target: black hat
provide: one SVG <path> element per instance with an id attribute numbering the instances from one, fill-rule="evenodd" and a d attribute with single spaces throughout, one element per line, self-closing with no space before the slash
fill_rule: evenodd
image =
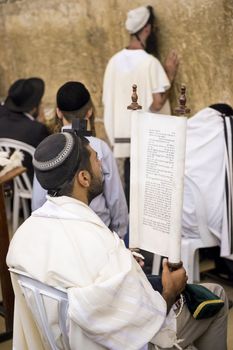
<path id="1" fill-rule="evenodd" d="M 62 111 L 67 112 L 72 111 L 76 111 L 82 108 L 90 99 L 90 94 L 89 92 L 84 85 L 80 82 L 77 82 L 71 81 L 66 83 L 60 87 L 57 93 L 57 107 Z"/>
<path id="2" fill-rule="evenodd" d="M 39 78 L 30 78 L 28 79 L 20 79 L 13 83 L 8 91 L 8 95 L 5 102 L 5 105 L 9 110 L 17 112 L 30 112 L 33 108 L 38 106 L 41 100 L 44 93 L 45 85 L 43 80 Z"/>
<path id="3" fill-rule="evenodd" d="M 57 190 L 61 189 L 64 185 L 72 180 L 79 165 L 80 159 L 79 158 L 81 144 L 81 140 L 74 134 L 70 132 L 62 132 L 64 133 L 55 134 L 51 135 L 46 138 L 38 145 L 34 154 L 33 163 L 37 179 L 43 188 L 47 190 Z"/>
<path id="4" fill-rule="evenodd" d="M 222 114 L 222 115 L 229 116 L 233 116 L 233 110 L 231 106 L 227 104 L 223 103 L 216 103 L 218 104 L 213 104 L 209 106 L 211 108 L 216 110 Z"/>

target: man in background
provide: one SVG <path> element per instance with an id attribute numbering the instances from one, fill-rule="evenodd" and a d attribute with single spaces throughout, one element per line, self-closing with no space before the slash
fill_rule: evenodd
<path id="1" fill-rule="evenodd" d="M 125 25 L 127 30 L 130 35 L 130 40 L 128 46 L 113 56 L 109 61 L 105 71 L 103 87 L 104 121 L 107 134 L 113 149 L 115 157 L 120 158 L 126 158 L 125 163 L 125 180 L 127 201 L 129 194 L 129 167 L 130 145 L 130 112 L 126 109 L 131 100 L 132 85 L 136 83 L 139 98 L 138 101 L 144 111 L 148 111 L 157 113 L 170 114 L 170 106 L 168 100 L 168 96 L 170 88 L 175 76 L 178 65 L 178 59 L 177 55 L 173 50 L 167 57 L 164 68 L 156 57 L 151 54 L 156 49 L 154 28 L 156 24 L 152 6 L 140 7 L 128 12 Z"/>
<path id="2" fill-rule="evenodd" d="M 200 238 L 199 226 L 203 223 L 203 216 L 209 230 L 219 241 L 220 249 L 220 255 L 231 259 L 225 259 L 217 260 L 217 272 L 223 270 L 225 275 L 228 272 L 231 281 L 233 278 L 233 233 L 232 220 L 233 216 L 232 197 L 232 149 L 233 141 L 232 137 L 233 123 L 233 110 L 231 106 L 222 103 L 220 104 L 214 104 L 201 110 L 187 121 L 186 155 L 185 166 L 184 191 L 182 233 L 183 237 L 188 238 Z M 198 213 L 197 206 L 200 206 L 195 198 L 199 199 L 206 212 Z M 224 272 L 223 264 L 227 265 Z"/>
<path id="3" fill-rule="evenodd" d="M 39 78 L 30 78 L 28 79 L 20 79 L 14 82 L 9 89 L 7 97 L 4 104 L 1 108 L 0 129 L 0 138 L 8 138 L 20 141 L 35 147 L 46 137 L 50 134 L 49 133 L 45 125 L 36 120 L 42 111 L 42 106 L 41 102 L 44 94 L 45 85 L 43 80 Z M 27 167 L 30 180 L 32 181 L 33 177 L 33 170 L 31 157 L 27 154 L 25 154 L 25 158 L 23 164 Z"/>
<path id="4" fill-rule="evenodd" d="M 103 192 L 98 195 L 90 204 L 90 206 L 95 212 L 110 229 L 118 233 L 118 234 L 122 239 L 124 237 L 127 231 L 128 221 L 128 211 L 125 197 L 116 162 L 109 147 L 102 139 L 90 136 L 92 137 L 87 137 L 92 147 L 97 153 L 102 165 L 103 173 Z M 90 94 L 86 87 L 80 82 L 71 81 L 66 83 L 60 87 L 57 93 L 57 115 L 62 125 L 62 129 L 71 128 L 72 121 L 85 119 L 90 122 L 93 114 L 93 106 Z M 32 210 L 39 208 L 46 200 L 46 195 L 47 191 L 43 189 L 35 177 L 34 182 L 32 200 Z"/>

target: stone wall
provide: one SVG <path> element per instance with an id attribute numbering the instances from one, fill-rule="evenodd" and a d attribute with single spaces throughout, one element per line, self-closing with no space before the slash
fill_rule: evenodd
<path id="1" fill-rule="evenodd" d="M 154 6 L 157 14 L 159 29 L 159 48 L 162 61 L 170 49 L 174 48 L 178 51 L 180 58 L 180 67 L 171 96 L 172 105 L 175 107 L 180 83 L 186 83 L 188 90 L 188 101 L 193 113 L 201 108 L 218 101 L 223 101 L 233 104 L 232 84 L 233 80 L 232 66 L 233 58 L 232 34 L 233 30 L 233 0 L 156 0 L 152 1 L 96 0 L 0 0 L 0 96 L 4 96 L 9 85 L 15 80 L 22 77 L 41 76 L 46 82 L 45 104 L 50 107 L 54 105 L 54 98 L 57 88 L 67 80 L 79 80 L 84 82 L 90 90 L 97 108 L 98 116 L 102 116 L 101 94 L 104 69 L 109 58 L 117 51 L 127 45 L 127 34 L 124 29 L 125 14 L 128 10 L 138 6 L 150 4 Z"/>

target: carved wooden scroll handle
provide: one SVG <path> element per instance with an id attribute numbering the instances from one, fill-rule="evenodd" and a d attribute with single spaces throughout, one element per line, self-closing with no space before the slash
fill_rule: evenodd
<path id="1" fill-rule="evenodd" d="M 181 94 L 179 100 L 179 106 L 175 108 L 174 113 L 175 111 L 175 115 L 181 116 L 184 115 L 188 115 L 186 114 L 190 113 L 190 109 L 186 107 L 186 87 L 183 83 L 181 86 Z"/>
<path id="2" fill-rule="evenodd" d="M 127 105 L 127 109 L 132 110 L 137 110 L 142 109 L 142 105 L 141 107 L 137 102 L 138 98 L 137 91 L 137 86 L 135 83 L 132 87 L 133 91 L 131 98 L 132 102 L 128 107 Z"/>

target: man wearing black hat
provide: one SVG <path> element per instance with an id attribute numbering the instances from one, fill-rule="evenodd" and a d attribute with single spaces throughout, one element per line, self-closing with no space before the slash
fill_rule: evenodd
<path id="1" fill-rule="evenodd" d="M 119 236 L 123 238 L 127 231 L 128 221 L 128 211 L 125 197 L 118 170 L 116 163 L 111 150 L 104 141 L 95 137 L 88 137 L 91 146 L 97 153 L 100 160 L 101 160 L 103 172 L 103 192 L 90 203 L 91 207 L 95 212 L 111 230 L 117 232 Z M 90 94 L 86 87 L 80 82 L 70 81 L 61 86 L 57 93 L 57 115 L 63 125 L 63 129 L 70 128 L 72 121 L 79 119 L 86 119 L 90 122 L 93 112 L 93 106 Z M 35 177 L 33 185 L 32 204 L 32 210 L 34 210 L 41 206 L 46 200 L 46 191 L 42 189 L 42 188 Z"/>
<path id="2" fill-rule="evenodd" d="M 154 345 L 149 349 L 162 348 L 179 349 L 182 341 L 182 348 L 192 350 L 196 347 L 186 347 L 196 341 L 199 350 L 211 349 L 226 350 L 227 301 L 218 314 L 208 319 L 195 320 L 184 304 L 177 320 L 172 305 L 185 287 L 187 278 L 184 268 L 171 272 L 165 260 L 163 266 L 162 280 L 163 288 L 161 294 L 153 289 L 136 261 L 115 232 L 110 231 L 88 205 L 102 190 L 102 169 L 97 154 L 90 146 L 87 140 L 70 131 L 48 136 L 37 148 L 33 160 L 36 175 L 40 183 L 49 193 L 47 202 L 32 214 L 15 233 L 10 245 L 7 257 L 7 264 L 50 286 L 66 288 L 69 305 L 66 323 L 69 330 L 69 341 L 70 349 L 101 350 L 112 349 L 121 350 L 130 349 L 138 350 L 146 349 L 148 341 Z M 14 283 L 14 289 L 16 300 L 13 347 L 26 350 L 43 348 L 43 342 L 33 321 L 19 286 Z M 55 338 L 58 349 L 63 349 L 61 334 L 57 333 L 58 307 L 45 303 L 49 315 L 48 320 L 56 334 Z M 225 301 L 225 295 L 221 286 L 212 285 L 211 289 Z M 176 336 L 176 322 L 177 324 L 177 335 L 181 338 L 178 343 Z"/>
<path id="3" fill-rule="evenodd" d="M 44 92 L 44 81 L 39 78 L 31 78 L 27 79 L 19 79 L 12 84 L 8 92 L 8 95 L 2 108 L 0 123 L 0 138 L 9 138 L 23 142 L 35 147 L 47 136 L 49 135 L 47 128 L 41 123 L 36 120 L 39 114 L 41 106 L 41 102 Z M 28 169 L 28 175 L 32 181 L 33 176 L 33 169 L 29 155 L 25 155 L 24 164 Z"/>

